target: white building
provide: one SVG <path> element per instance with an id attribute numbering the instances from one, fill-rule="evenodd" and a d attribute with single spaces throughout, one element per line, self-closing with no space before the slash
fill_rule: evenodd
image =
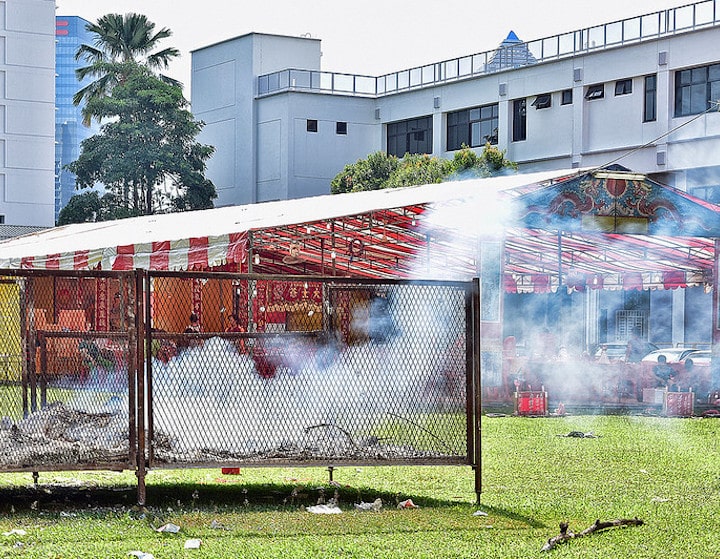
<path id="1" fill-rule="evenodd" d="M 54 225 L 55 59 L 55 0 L 0 0 L 0 223 L 17 225 L 50 226 Z"/>
<path id="2" fill-rule="evenodd" d="M 720 100 L 720 51 L 712 47 L 720 42 L 720 6 L 713 0 L 706 1 L 523 43 L 512 33 L 495 51 L 480 53 L 375 77 L 323 72 L 320 68 L 320 43 L 317 39 L 253 33 L 196 50 L 192 54 L 191 102 L 195 117 L 207 124 L 199 140 L 217 147 L 206 173 L 218 190 L 217 206 L 296 198 L 328 193 L 331 179 L 347 164 L 381 149 L 399 156 L 411 151 L 449 157 L 464 143 L 479 150 L 490 140 L 524 171 L 596 166 L 615 162 L 711 201 L 720 202 L 717 155 L 720 151 L 720 117 L 713 102 Z"/>

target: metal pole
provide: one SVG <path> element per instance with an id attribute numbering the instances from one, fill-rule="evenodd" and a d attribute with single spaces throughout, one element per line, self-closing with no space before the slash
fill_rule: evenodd
<path id="1" fill-rule="evenodd" d="M 150 283 L 147 271 L 137 269 L 135 273 L 135 326 L 128 336 L 128 349 L 132 357 L 129 361 L 131 370 L 128 376 L 131 409 L 130 418 L 137 417 L 137 429 L 131 429 L 131 442 L 133 430 L 137 433 L 136 457 L 136 475 L 138 479 L 137 504 L 144 507 L 146 500 L 146 485 L 145 480 L 147 468 L 146 460 L 151 457 L 146 453 L 147 441 L 145 426 L 145 420 L 146 408 L 148 415 L 148 434 L 152 439 L 152 397 L 151 344 L 152 340 L 151 331 L 152 325 L 151 314 Z M 147 370 L 147 386 L 144 380 Z M 138 414 L 133 414 L 135 405 Z M 152 445 L 148 445 L 150 453 Z"/>
<path id="2" fill-rule="evenodd" d="M 481 382 L 482 373 L 481 365 L 481 283 L 479 278 L 474 278 L 466 306 L 466 406 L 467 422 L 468 456 L 471 460 L 471 464 L 474 470 L 474 486 L 477 500 L 480 504 L 482 485 L 481 426 L 482 387 Z"/>

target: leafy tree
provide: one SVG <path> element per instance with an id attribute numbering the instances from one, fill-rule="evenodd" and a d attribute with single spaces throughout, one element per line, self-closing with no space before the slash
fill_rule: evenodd
<path id="1" fill-rule="evenodd" d="M 473 177 L 487 177 L 501 173 L 507 170 L 517 171 L 517 164 L 505 158 L 505 152 L 488 143 L 480 154 L 465 145 L 456 152 L 452 160 L 448 160 L 423 154 L 407 154 L 402 159 L 380 152 L 370 154 L 367 158 L 346 166 L 331 182 L 331 193 L 336 193 L 383 189 L 414 185 L 435 183 Z"/>
<path id="2" fill-rule="evenodd" d="M 450 161 L 436 157 L 423 154 L 406 154 L 397 170 L 393 173 L 385 183 L 384 188 L 392 188 L 423 184 L 439 183 L 452 172 L 452 165 Z"/>
<path id="3" fill-rule="evenodd" d="M 396 156 L 388 155 L 384 152 L 379 151 L 369 155 L 366 159 L 359 160 L 355 163 L 346 165 L 343 170 L 331 182 L 331 192 L 334 194 L 346 192 L 351 192 L 380 189 L 397 169 L 400 161 Z"/>
<path id="4" fill-rule="evenodd" d="M 482 151 L 479 155 L 465 144 L 456 152 L 452 161 L 453 176 L 456 178 L 487 177 L 499 174 L 505 169 L 517 171 L 517 164 L 505 158 L 505 152 L 487 142 Z"/>
<path id="5" fill-rule="evenodd" d="M 117 197 L 112 192 L 106 192 L 101 197 L 97 190 L 93 190 L 72 197 L 60 212 L 58 219 L 58 225 L 64 225 L 73 223 L 96 222 L 125 218 L 131 216 L 130 212 L 123 208 Z"/>
<path id="6" fill-rule="evenodd" d="M 75 174 L 77 187 L 86 188 L 101 182 L 114 195 L 119 208 L 129 215 L 144 215 L 169 211 L 210 208 L 216 195 L 214 184 L 204 177 L 205 163 L 214 151 L 213 147 L 197 143 L 195 139 L 203 124 L 194 120 L 180 88 L 161 80 L 145 67 L 131 60 L 120 64 L 125 80 L 115 85 L 110 95 L 94 97 L 88 101 L 87 108 L 90 113 L 105 121 L 98 134 L 82 141 L 80 158 L 66 167 Z"/>
<path id="7" fill-rule="evenodd" d="M 101 208 L 100 196 L 97 191 L 90 191 L 72 197 L 60 212 L 57 224 L 62 225 L 73 223 L 77 223 L 101 221 L 96 218 L 100 214 Z"/>
<path id="8" fill-rule="evenodd" d="M 166 27 L 155 33 L 155 24 L 149 21 L 145 15 L 130 13 L 125 15 L 115 14 L 108 14 L 99 18 L 96 23 L 91 23 L 86 26 L 87 30 L 95 34 L 96 38 L 93 45 L 81 44 L 77 51 L 76 60 L 84 59 L 89 65 L 76 70 L 76 76 L 80 82 L 89 76 L 96 79 L 76 93 L 73 99 L 74 105 L 80 105 L 83 100 L 88 101 L 108 95 L 116 85 L 123 83 L 127 78 L 126 72 L 130 67 L 126 63 L 135 62 L 155 71 L 167 68 L 171 60 L 180 54 L 178 50 L 172 47 L 152 52 L 160 41 L 171 36 L 172 32 Z M 88 125 L 93 117 L 98 117 L 92 113 L 88 104 L 83 109 L 84 124 Z M 180 82 L 163 75 L 158 75 L 163 81 L 181 87 Z"/>

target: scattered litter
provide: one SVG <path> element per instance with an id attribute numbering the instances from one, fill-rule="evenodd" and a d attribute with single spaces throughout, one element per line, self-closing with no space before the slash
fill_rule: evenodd
<path id="1" fill-rule="evenodd" d="M 374 502 L 370 503 L 363 502 L 354 504 L 356 510 L 361 511 L 366 511 L 379 512 L 382 508 L 382 502 L 381 498 L 377 498 Z"/>
<path id="2" fill-rule="evenodd" d="M 199 549 L 201 545 L 201 539 L 189 539 L 187 540 L 186 540 L 184 545 L 184 549 Z"/>
<path id="3" fill-rule="evenodd" d="M 586 433 L 579 431 L 571 431 L 566 434 L 559 434 L 558 436 L 562 437 L 575 438 L 597 438 L 599 437 L 591 432 Z"/>
<path id="4" fill-rule="evenodd" d="M 399 502 L 397 508 L 400 509 L 412 509 L 419 508 L 419 506 L 415 504 L 414 503 L 411 499 L 409 499 Z"/>
<path id="5" fill-rule="evenodd" d="M 168 523 L 156 529 L 157 532 L 173 533 L 177 533 L 181 530 L 180 526 L 170 523 Z"/>
<path id="6" fill-rule="evenodd" d="M 484 511 L 480 510 L 477 511 L 473 513 L 473 516 L 488 516 L 488 513 Z"/>
<path id="7" fill-rule="evenodd" d="M 338 514 L 343 513 L 341 509 L 335 505 L 318 504 L 318 505 L 307 507 L 306 511 L 316 514 Z"/>
<path id="8" fill-rule="evenodd" d="M 640 473 L 644 474 L 648 474 L 648 470 L 644 469 L 640 469 L 639 472 Z"/>
<path id="9" fill-rule="evenodd" d="M 669 500 L 668 498 L 654 497 L 651 500 L 651 502 L 668 502 Z"/>
<path id="10" fill-rule="evenodd" d="M 22 529 L 12 529 L 12 530 L 5 532 L 3 532 L 3 536 L 7 536 L 6 537 L 14 535 L 20 536 L 24 536 L 26 535 L 26 531 Z"/>
<path id="11" fill-rule="evenodd" d="M 490 412 L 492 413 L 485 413 L 486 417 L 493 418 L 507 417 L 507 414 L 503 413 L 496 413 Z"/>
<path id="12" fill-rule="evenodd" d="M 216 520 L 214 520 L 210 523 L 210 527 L 211 529 L 226 530 L 228 529 L 225 525 L 220 522 Z"/>
<path id="13" fill-rule="evenodd" d="M 126 555 L 133 556 L 134 556 L 140 559 L 154 559 L 154 557 L 152 554 L 143 552 L 144 551 L 131 551 Z"/>
<path id="14" fill-rule="evenodd" d="M 37 501 L 33 501 L 30 506 L 31 510 L 37 510 L 38 506 L 38 501 L 36 500 Z"/>

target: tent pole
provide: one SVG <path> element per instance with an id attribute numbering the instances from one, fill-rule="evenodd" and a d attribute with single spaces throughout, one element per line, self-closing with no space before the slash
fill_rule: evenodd
<path id="1" fill-rule="evenodd" d="M 711 353 L 712 357 L 711 362 L 711 390 L 714 391 L 720 388 L 720 287 L 720 239 L 716 238 L 714 242 L 714 256 L 712 280 L 712 349 Z"/>

